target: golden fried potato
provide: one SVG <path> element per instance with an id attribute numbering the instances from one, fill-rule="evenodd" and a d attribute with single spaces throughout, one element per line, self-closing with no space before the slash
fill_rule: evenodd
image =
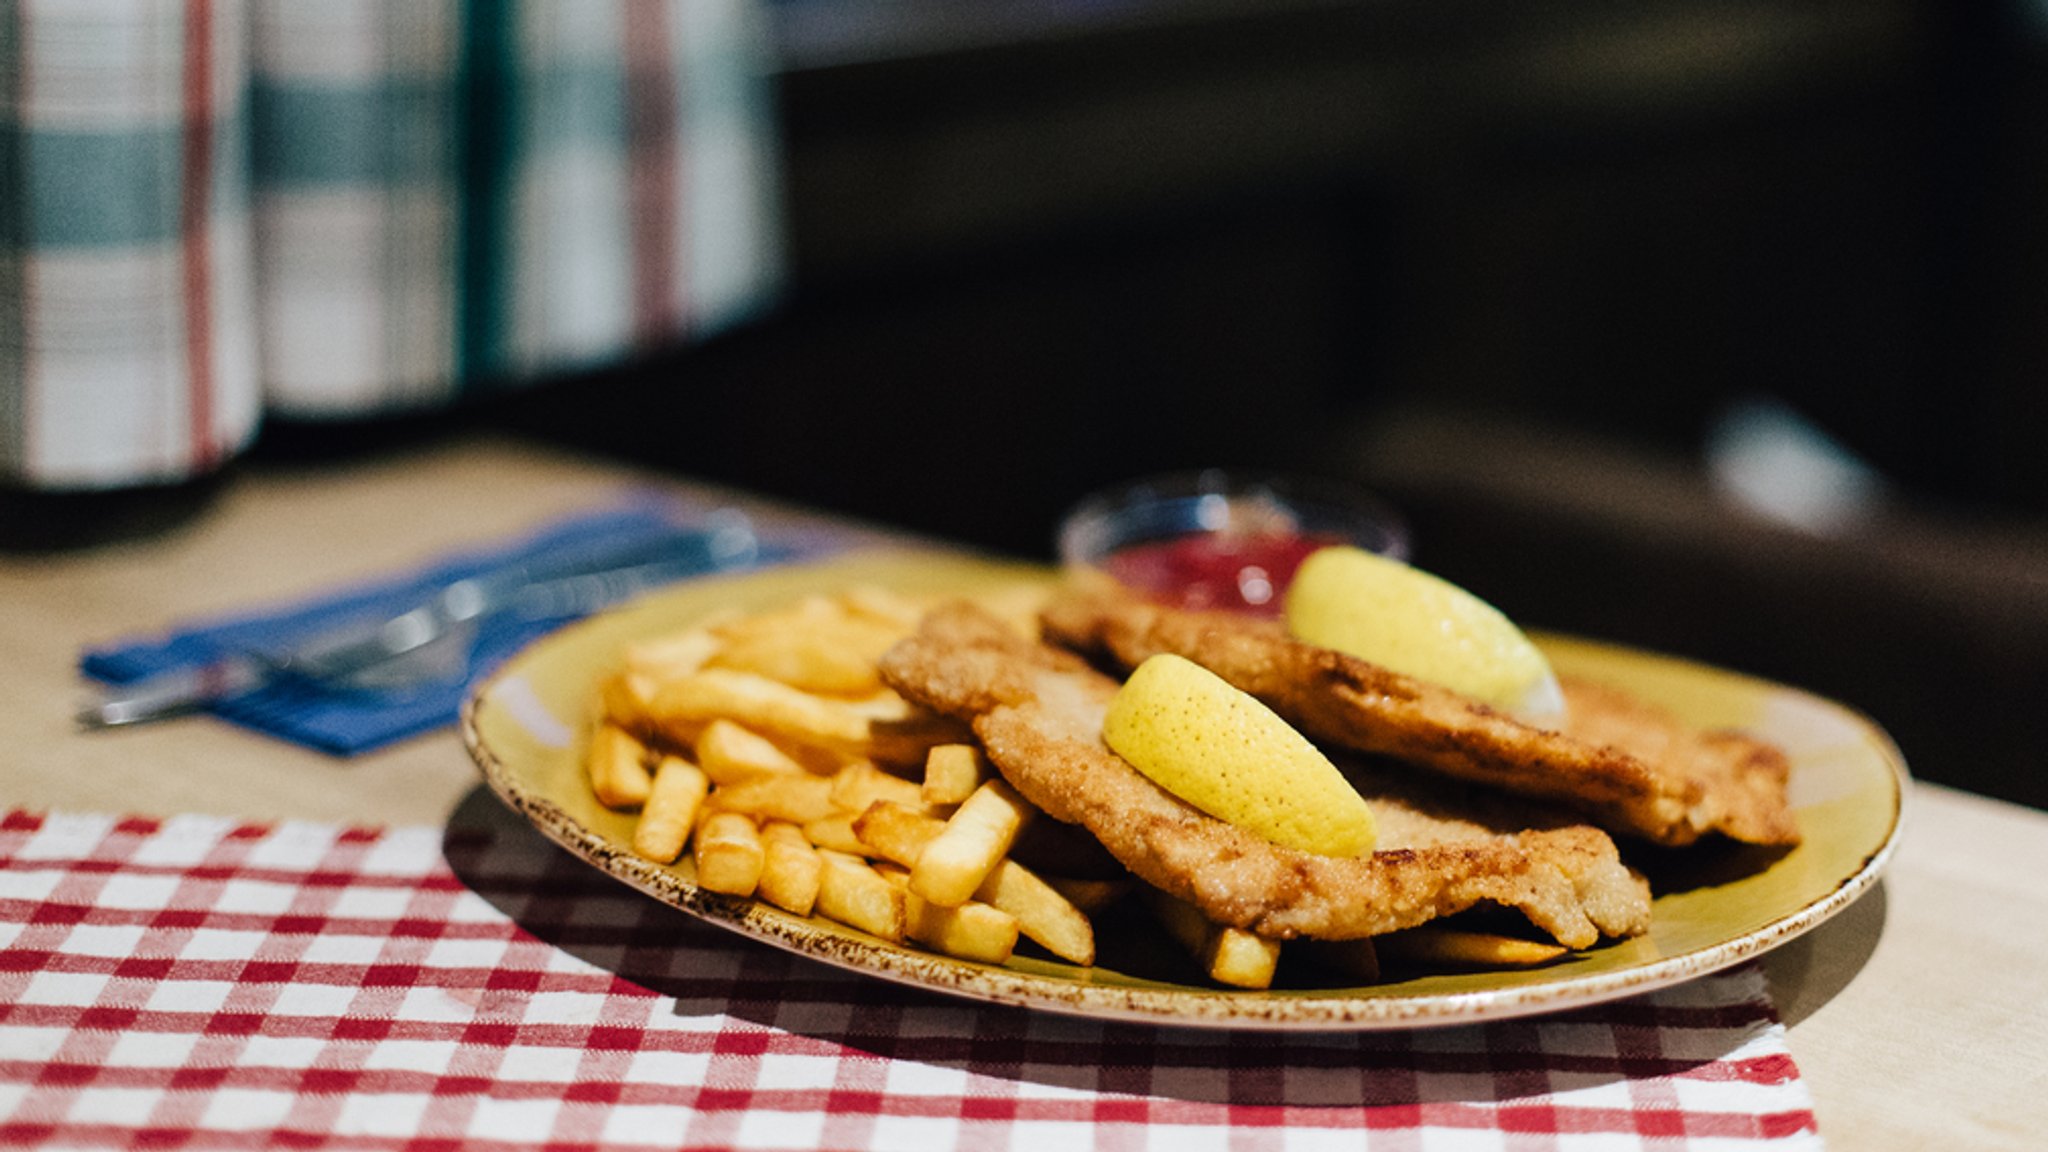
<path id="1" fill-rule="evenodd" d="M 1419 927 L 1374 938 L 1380 953 L 1390 962 L 1421 967 L 1456 969 L 1488 969 L 1533 967 L 1554 961 L 1568 954 L 1569 950 L 1560 944 L 1434 925 Z"/>
<path id="2" fill-rule="evenodd" d="M 1147 889 L 1148 902 L 1167 931 L 1199 962 L 1210 979 L 1227 986 L 1250 989 L 1270 988 L 1277 966 L 1281 948 L 1280 941 L 1263 938 L 1237 928 L 1214 924 L 1206 919 L 1196 908 L 1154 889 Z"/>
<path id="3" fill-rule="evenodd" d="M 846 615 L 842 609 L 831 608 L 819 613 L 751 617 L 724 630 L 724 646 L 707 662 L 709 666 L 759 674 L 807 692 L 841 696 L 859 696 L 873 693 L 883 688 L 875 665 L 881 654 L 904 634 L 900 627 Z"/>
<path id="4" fill-rule="evenodd" d="M 586 753 L 586 767 L 594 793 L 601 803 L 615 809 L 636 809 L 645 802 L 652 788 L 652 775 L 647 766 L 649 753 L 645 745 L 623 727 L 607 721 L 598 724 L 593 731 Z"/>
<path id="5" fill-rule="evenodd" d="M 823 865 L 815 913 L 894 943 L 901 943 L 907 935 L 907 890 L 890 883 L 860 857 L 820 848 L 819 853 Z"/>
<path id="6" fill-rule="evenodd" d="M 922 809 L 921 791 L 918 785 L 885 771 L 868 761 L 857 761 L 848 764 L 833 777 L 830 795 L 835 805 L 850 813 L 859 813 L 876 801 L 887 800 Z"/>
<path id="7" fill-rule="evenodd" d="M 707 722 L 693 744 L 696 760 L 713 782 L 722 785 L 735 783 L 750 776 L 805 773 L 806 766 L 773 742 L 731 720 L 720 717 Z"/>
<path id="8" fill-rule="evenodd" d="M 925 847 L 911 867 L 910 890 L 929 901 L 945 906 L 955 906 L 968 900 L 1010 850 L 1019 832 L 1036 810 L 1003 781 L 990 778 L 947 820 L 944 830 Z"/>
<path id="9" fill-rule="evenodd" d="M 839 811 L 830 798 L 832 779 L 804 774 L 755 775 L 720 787 L 712 793 L 709 802 L 714 809 L 745 813 L 759 820 L 775 819 L 801 825 L 833 815 Z"/>
<path id="10" fill-rule="evenodd" d="M 803 832 L 810 842 L 819 847 L 858 856 L 868 855 L 854 828 L 855 815 L 849 812 L 837 812 L 831 815 L 807 822 L 802 827 Z"/>
<path id="11" fill-rule="evenodd" d="M 680 855 L 692 832 L 711 783 L 701 768 L 677 756 L 663 756 L 657 765 L 651 790 L 644 804 L 632 838 L 632 846 L 639 856 L 665 864 L 674 862 Z"/>
<path id="12" fill-rule="evenodd" d="M 694 855 L 698 885 L 707 890 L 734 896 L 752 896 L 756 890 L 764 865 L 764 849 L 761 836 L 753 818 L 743 813 L 730 811 L 712 811 L 705 816 L 695 836 Z"/>
<path id="13" fill-rule="evenodd" d="M 970 744 L 944 744 L 931 749 L 927 756 L 921 791 L 922 803 L 935 806 L 955 805 L 965 802 L 980 785 L 994 775 L 994 769 L 977 747 Z"/>
<path id="14" fill-rule="evenodd" d="M 820 886 L 823 862 L 817 850 L 801 829 L 789 822 L 770 820 L 761 829 L 761 839 L 764 851 L 763 864 L 757 887 L 757 896 L 795 915 L 806 916 L 812 912 Z"/>

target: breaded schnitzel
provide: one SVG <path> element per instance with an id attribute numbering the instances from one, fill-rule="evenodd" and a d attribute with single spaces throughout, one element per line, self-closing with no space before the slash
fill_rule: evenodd
<path id="1" fill-rule="evenodd" d="M 1795 845 L 1800 835 L 1784 796 L 1789 763 L 1776 747 L 1732 731 L 1697 731 L 1615 689 L 1567 679 L 1562 684 L 1568 711 L 1560 731 L 1535 727 L 1451 691 L 1350 656 L 1295 640 L 1276 622 L 1161 607 L 1107 585 L 1069 587 L 1045 609 L 1041 622 L 1050 641 L 1130 669 L 1156 653 L 1171 652 L 1196 662 L 1259 699 L 1317 742 L 1425 766 L 1451 776 L 1570 806 L 1611 830 L 1669 846 L 1687 845 L 1711 832 L 1762 845 Z"/>
<path id="2" fill-rule="evenodd" d="M 1212 921 L 1272 937 L 1356 938 L 1408 928 L 1488 902 L 1513 908 L 1566 946 L 1584 949 L 1606 936 L 1639 935 L 1649 924 L 1647 883 L 1622 864 L 1612 840 L 1600 830 L 1580 824 L 1496 834 L 1482 824 L 1464 830 L 1416 811 L 1417 842 L 1354 858 L 1320 856 L 1275 845 L 1201 812 L 1170 794 L 1113 753 L 1101 740 L 1102 719 L 1119 684 L 1073 655 L 1025 638 L 978 608 L 958 603 L 928 613 L 916 634 L 893 647 L 880 662 L 883 679 L 904 697 L 935 711 L 969 721 L 991 761 L 1014 788 L 1054 819 L 1082 826 L 1139 878 L 1197 907 Z"/>

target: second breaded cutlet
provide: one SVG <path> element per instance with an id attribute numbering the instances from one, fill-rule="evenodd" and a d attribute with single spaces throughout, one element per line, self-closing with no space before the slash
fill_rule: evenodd
<path id="1" fill-rule="evenodd" d="M 1572 807 L 1608 830 L 1667 846 L 1686 846 L 1711 833 L 1760 845 L 1795 845 L 1801 837 L 1785 796 L 1790 763 L 1777 747 L 1732 730 L 1697 730 L 1615 688 L 1565 678 L 1566 718 L 1555 730 L 1526 723 L 1462 695 L 1345 654 L 1292 639 L 1278 623 L 1218 612 L 1194 612 L 1162 607 L 1105 584 L 1074 584 L 1058 593 L 1040 617 L 1048 640 L 1128 670 L 1156 653 L 1174 653 L 1201 665 L 1260 700 L 1317 742 L 1427 767 L 1445 775 Z"/>

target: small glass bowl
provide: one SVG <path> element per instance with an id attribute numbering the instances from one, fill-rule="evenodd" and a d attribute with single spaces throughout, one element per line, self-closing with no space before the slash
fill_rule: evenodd
<path id="1" fill-rule="evenodd" d="M 1214 469 L 1152 476 L 1098 491 L 1077 504 L 1062 519 L 1057 542 L 1060 559 L 1069 569 L 1100 571 L 1153 598 L 1181 607 L 1278 614 L 1285 588 L 1302 559 L 1319 547 L 1342 543 L 1405 561 L 1409 556 L 1409 535 L 1404 519 L 1383 500 L 1362 489 L 1339 482 L 1306 477 Z"/>

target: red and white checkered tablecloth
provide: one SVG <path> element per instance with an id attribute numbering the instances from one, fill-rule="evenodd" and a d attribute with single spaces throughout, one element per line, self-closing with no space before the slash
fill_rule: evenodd
<path id="1" fill-rule="evenodd" d="M 1811 1104 L 1754 967 L 1571 1015 L 1424 1031 L 1293 1035 L 1226 1033 L 1110 1023 L 958 1001 L 849 974 L 741 939 L 630 891 L 509 821 L 471 831 L 245 824 L 200 816 L 155 820 L 13 812 L 0 823 L 0 1146 L 198 1148 L 524 1148 L 1133 1149 L 1818 1149 Z"/>

